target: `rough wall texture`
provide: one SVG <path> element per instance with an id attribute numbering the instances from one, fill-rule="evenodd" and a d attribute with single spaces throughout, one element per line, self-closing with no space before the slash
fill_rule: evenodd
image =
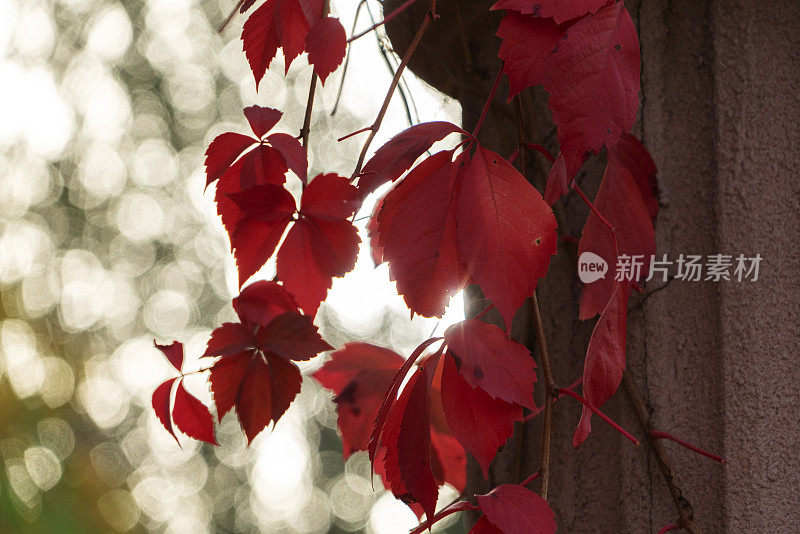
<path id="1" fill-rule="evenodd" d="M 658 164 L 662 207 L 656 227 L 658 254 L 760 254 L 764 258 L 758 282 L 674 282 L 639 306 L 632 298 L 628 342 L 629 367 L 650 408 L 652 424 L 726 456 L 730 462 L 725 468 L 666 443 L 682 488 L 705 532 L 795 532 L 800 526 L 797 491 L 800 487 L 800 290 L 800 182 L 796 176 L 800 163 L 800 7 L 798 0 L 736 1 L 665 0 L 641 2 L 627 1 L 639 29 L 643 62 L 640 118 L 635 128 Z M 556 404 L 550 501 L 557 512 L 560 532 L 654 532 L 677 517 L 656 463 L 645 446 L 634 448 L 606 426 L 595 422 L 593 434 L 580 450 L 571 449 L 571 437 L 580 409 L 565 400 Z M 438 23 L 424 41 L 438 59 L 414 61 L 411 66 L 431 84 L 462 100 L 465 127 L 472 128 L 497 67 L 495 23 L 484 15 L 491 2 L 480 0 L 439 0 L 443 17 L 452 23 Z M 561 250 L 539 292 L 557 381 L 566 384 L 579 376 L 591 324 L 577 322 L 578 289 L 568 250 Z M 537 469 L 541 425 L 534 419 L 508 444 L 492 470 L 492 482 L 518 480 Z M 534 91 L 526 98 L 528 125 L 533 137 L 553 149 L 553 132 L 543 94 Z M 513 119 L 500 110 L 482 132 L 485 142 L 506 154 L 514 149 Z M 424 1 L 388 28 L 394 44 L 401 51 L 422 16 Z M 625 395 L 621 391 L 605 407 L 626 428 L 640 431 Z M 572 198 L 563 208 L 571 234 L 579 235 L 587 210 Z M 600 160 L 582 170 L 581 182 L 594 194 L 602 171 Z M 521 312 L 514 330 L 518 338 L 530 342 L 526 319 Z M 470 488 L 480 490 L 487 486 L 474 470 Z M 534 183 L 542 184 L 541 161 L 536 161 Z M 448 41 L 460 46 L 436 46 Z"/>

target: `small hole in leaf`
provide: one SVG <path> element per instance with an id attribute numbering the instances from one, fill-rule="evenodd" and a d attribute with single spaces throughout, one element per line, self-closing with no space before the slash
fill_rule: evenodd
<path id="1" fill-rule="evenodd" d="M 540 246 L 542 242 L 542 239 L 539 237 L 535 239 L 535 244 L 538 246 Z"/>
<path id="2" fill-rule="evenodd" d="M 616 44 L 615 47 L 616 50 L 621 50 L 621 46 L 620 44 Z"/>

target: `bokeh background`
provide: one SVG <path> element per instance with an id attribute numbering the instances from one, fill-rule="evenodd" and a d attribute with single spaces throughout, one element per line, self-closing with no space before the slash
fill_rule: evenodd
<path id="1" fill-rule="evenodd" d="M 152 343 L 180 340 L 186 344 L 188 366 L 200 369 L 198 358 L 213 327 L 234 317 L 229 300 L 238 292 L 229 243 L 213 206 L 213 186 L 204 192 L 203 153 L 211 138 L 224 131 L 248 131 L 240 109 L 257 103 L 284 111 L 278 130 L 296 134 L 302 122 L 310 76 L 304 57 L 294 63 L 285 78 L 280 53 L 257 92 L 238 39 L 244 18 L 239 15 L 221 35 L 216 29 L 236 2 L 227 0 L 0 0 L 0 394 L 0 531 L 5 532 L 371 532 L 404 532 L 417 523 L 413 513 L 372 482 L 368 458 L 361 452 L 343 464 L 332 397 L 306 377 L 301 394 L 273 430 L 262 433 L 248 449 L 234 416 L 226 416 L 219 430 L 220 447 L 201 446 L 185 437 L 181 449 L 159 424 L 149 406 L 153 388 L 174 373 Z M 335 347 L 352 340 L 369 340 L 407 354 L 416 344 L 464 316 L 458 297 L 442 320 L 410 319 L 383 266 L 376 268 L 363 246 L 355 271 L 335 283 L 316 320 L 325 338 Z M 336 139 L 373 121 L 398 60 L 380 33 L 356 42 L 336 115 L 331 116 L 343 70 L 338 70 L 318 92 L 311 132 L 311 170 L 351 174 L 364 135 L 339 143 Z M 419 119 L 460 121 L 460 106 L 407 74 L 373 148 Z M 358 4 L 355 0 L 333 0 L 333 12 L 350 31 Z M 187 378 L 188 389 L 208 403 L 211 399 L 203 375 Z M 367 28 L 370 14 L 380 19 L 380 2 L 368 1 L 357 26 Z M 324 356 L 300 365 L 310 373 L 324 362 Z M 362 231 L 373 198 L 356 218 Z M 275 265 L 270 262 L 255 278 L 272 277 Z"/>

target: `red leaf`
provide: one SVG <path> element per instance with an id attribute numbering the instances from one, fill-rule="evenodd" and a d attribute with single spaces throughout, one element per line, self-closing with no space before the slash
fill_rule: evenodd
<path id="1" fill-rule="evenodd" d="M 585 360 L 583 376 L 583 397 L 596 408 L 600 408 L 616 391 L 621 381 L 626 364 L 625 348 L 626 342 L 627 303 L 631 285 L 627 282 L 615 282 L 611 298 L 592 332 Z M 593 413 L 584 406 L 578 426 L 573 436 L 573 447 L 579 447 L 588 436 L 591 430 L 590 420 Z"/>
<path id="2" fill-rule="evenodd" d="M 651 219 L 655 221 L 659 208 L 658 197 L 657 168 L 650 154 L 640 141 L 635 136 L 628 134 L 623 134 L 619 141 L 609 152 L 609 157 L 615 167 L 626 169 L 634 179 L 639 188 Z"/>
<path id="3" fill-rule="evenodd" d="M 567 169 L 565 160 L 563 154 L 559 153 L 549 173 L 546 184 L 544 198 L 547 203 L 552 206 L 555 202 L 569 191 L 569 181 L 573 175 Z"/>
<path id="4" fill-rule="evenodd" d="M 468 135 L 460 127 L 448 122 L 437 121 L 418 124 L 396 135 L 380 148 L 376 152 L 363 168 L 358 183 L 358 188 L 362 198 L 384 184 L 398 179 L 424 153 L 437 141 L 444 139 L 448 134 L 459 132 Z"/>
<path id="5" fill-rule="evenodd" d="M 532 491 L 514 484 L 504 484 L 497 487 L 487 494 L 477 496 L 477 501 L 487 520 L 505 534 L 552 534 L 556 532 L 554 514 L 547 501 Z"/>
<path id="6" fill-rule="evenodd" d="M 550 208 L 535 189 L 502 157 L 482 147 L 478 148 L 462 177 L 457 210 L 457 235 L 461 258 L 472 278 L 481 288 L 485 296 L 491 300 L 503 317 L 507 330 L 510 329 L 514 314 L 526 298 L 532 295 L 539 279 L 546 274 L 550 259 L 557 249 L 556 220 Z"/>
<path id="7" fill-rule="evenodd" d="M 383 396 L 389 389 L 395 374 L 404 362 L 403 358 L 391 350 L 366 343 L 348 343 L 341 349 L 331 354 L 331 359 L 312 376 L 323 386 L 335 394 L 334 401 L 337 407 L 338 426 L 342 436 L 343 455 L 346 460 L 353 452 L 367 449 L 372 427 L 381 405 Z"/>
<path id="8" fill-rule="evenodd" d="M 276 109 L 254 105 L 243 109 L 243 112 L 256 136 L 260 139 L 276 125 L 282 117 L 283 113 Z"/>
<path id="9" fill-rule="evenodd" d="M 250 329 L 243 324 L 226 322 L 213 331 L 209 340 L 203 357 L 226 356 L 231 355 L 256 346 L 257 342 Z"/>
<path id="10" fill-rule="evenodd" d="M 480 387 L 492 397 L 534 409 L 533 391 L 536 380 L 535 363 L 526 347 L 508 338 L 499 327 L 475 319 L 469 319 L 448 327 L 444 335 L 449 353 L 454 355 L 460 373 L 472 387 Z"/>
<path id="11" fill-rule="evenodd" d="M 488 469 L 497 451 L 513 433 L 514 421 L 521 420 L 523 416 L 521 407 L 492 397 L 481 388 L 473 388 L 459 373 L 454 359 L 446 356 L 443 362 L 442 391 L 442 400 L 449 429 L 466 450 L 475 457 L 482 469 L 485 479 L 488 475 Z"/>
<path id="12" fill-rule="evenodd" d="M 441 469 L 434 469 L 434 475 L 438 484 L 450 483 L 459 493 L 463 492 L 466 486 L 466 454 L 464 448 L 459 441 L 451 435 L 437 431 L 433 425 L 431 427 L 431 439 L 433 450 L 432 456 L 437 459 Z"/>
<path id="13" fill-rule="evenodd" d="M 325 17 L 313 26 L 306 39 L 306 45 L 308 52 L 309 63 L 314 66 L 314 70 L 320 78 L 320 82 L 324 85 L 326 79 L 341 63 L 345 57 L 347 42 L 346 32 L 337 18 Z"/>
<path id="14" fill-rule="evenodd" d="M 395 402 L 397 393 L 402 383 L 410 369 L 418 358 L 429 346 L 443 338 L 430 338 L 419 345 L 412 353 L 395 375 L 392 381 L 391 386 L 385 395 L 379 411 L 371 434 L 368 448 L 370 459 L 374 463 L 387 419 L 390 411 Z"/>
<path id="15" fill-rule="evenodd" d="M 238 297 L 234 298 L 232 304 L 241 321 L 246 324 L 264 326 L 268 325 L 272 320 L 283 313 L 292 312 L 298 312 L 298 306 L 291 294 L 275 281 L 259 281 L 245 287 Z"/>
<path id="16" fill-rule="evenodd" d="M 308 164 L 306 151 L 298 140 L 294 137 L 288 134 L 282 133 L 276 133 L 267 137 L 267 141 L 277 150 L 281 153 L 288 168 L 297 175 L 304 184 L 307 182 L 307 170 Z"/>
<path id="17" fill-rule="evenodd" d="M 239 177 L 239 184 L 241 189 L 249 189 L 255 186 L 267 184 L 282 185 L 286 182 L 285 174 L 289 170 L 282 153 L 267 145 L 260 145 L 243 156 L 242 161 L 242 165 Z"/>
<path id="18" fill-rule="evenodd" d="M 183 344 L 176 341 L 169 345 L 160 345 L 154 341 L 154 346 L 161 351 L 173 367 L 180 373 L 184 357 L 184 353 Z"/>
<path id="19" fill-rule="evenodd" d="M 241 38 L 243 42 L 243 49 L 248 60 L 255 79 L 256 89 L 277 52 L 277 48 L 282 45 L 279 36 L 277 26 L 279 22 L 275 16 L 276 6 L 283 0 L 268 0 L 252 13 L 244 23 Z"/>
<path id="20" fill-rule="evenodd" d="M 239 12 L 240 13 L 244 13 L 257 1 L 255 0 L 244 0 L 240 7 Z"/>
<path id="21" fill-rule="evenodd" d="M 452 151 L 438 153 L 423 161 L 393 190 L 387 195 L 378 219 L 379 242 L 383 245 L 382 255 L 389 260 L 390 278 L 397 281 L 397 289 L 412 312 L 428 317 L 441 317 L 452 295 L 464 286 L 467 277 L 459 256 L 456 238 L 456 208 L 458 163 L 451 162 Z"/>
<path id="22" fill-rule="evenodd" d="M 290 312 L 281 315 L 272 320 L 265 328 L 259 330 L 256 335 L 259 341 L 259 349 L 268 351 L 284 358 L 299 361 L 307 360 L 315 356 L 319 353 L 334 349 L 320 337 L 310 317 Z"/>
<path id="23" fill-rule="evenodd" d="M 644 162 L 640 168 L 631 157 L 639 154 L 639 148 L 628 140 L 618 150 L 616 146 L 609 151 L 608 164 L 594 203 L 595 208 L 617 229 L 614 234 L 592 213 L 588 216 L 579 245 L 579 255 L 588 252 L 595 253 L 607 262 L 609 270 L 605 277 L 585 285 L 581 296 L 580 313 L 581 320 L 586 320 L 603 311 L 612 296 L 618 254 L 643 256 L 640 276 L 634 282 L 648 276 L 651 256 L 656 252 L 655 235 L 650 212 L 642 195 L 639 182 L 647 188 L 654 178 L 650 171 L 652 160 Z M 658 206 L 650 188 L 647 201 Z M 640 180 L 635 179 L 630 171 L 640 174 Z M 616 249 L 613 241 L 616 236 Z"/>
<path id="24" fill-rule="evenodd" d="M 427 517 L 433 518 L 438 494 L 438 485 L 432 472 L 432 455 L 430 431 L 429 398 L 429 386 L 437 359 L 422 364 L 419 370 L 412 375 L 390 412 L 386 421 L 383 442 L 391 445 L 387 447 L 384 463 L 387 478 L 394 495 L 406 503 L 416 502 L 421 505 Z"/>
<path id="25" fill-rule="evenodd" d="M 207 186 L 221 177 L 241 154 L 249 147 L 255 144 L 257 140 L 241 134 L 230 132 L 226 132 L 216 137 L 209 146 L 205 154 L 205 163 L 207 178 Z"/>
<path id="26" fill-rule="evenodd" d="M 283 187 L 274 185 L 263 185 L 228 195 L 236 204 L 242 214 L 231 236 L 231 242 L 238 269 L 240 286 L 263 266 L 273 254 L 296 209 L 294 198 Z"/>
<path id="27" fill-rule="evenodd" d="M 318 219 L 329 221 L 338 221 L 349 218 L 358 209 L 360 202 L 357 189 L 349 183 L 349 179 L 331 173 L 329 174 L 321 174 L 313 179 L 303 192 L 301 200 L 301 210 L 304 215 Z"/>
<path id="28" fill-rule="evenodd" d="M 502 9 L 515 11 L 536 17 L 552 18 L 558 23 L 579 17 L 588 13 L 594 13 L 610 1 L 608 0 L 500 0 L 490 8 L 494 10 Z"/>
<path id="29" fill-rule="evenodd" d="M 502 40 L 498 55 L 503 61 L 503 70 L 508 76 L 510 85 L 509 100 L 526 88 L 543 83 L 545 79 L 548 55 L 552 52 L 556 44 L 570 26 L 570 24 L 559 24 L 548 18 L 539 18 L 508 11 L 501 21 L 497 34 Z"/>
<path id="30" fill-rule="evenodd" d="M 276 423 L 287 409 L 301 388 L 301 375 L 298 368 L 290 361 L 270 353 L 265 353 L 262 358 L 259 354 L 249 351 L 221 358 L 211 369 L 209 381 L 220 418 L 234 407 L 249 444 L 271 421 Z"/>
<path id="31" fill-rule="evenodd" d="M 359 238 L 355 227 L 348 220 L 332 221 L 301 219 L 294 224 L 280 248 L 277 258 L 277 276 L 294 296 L 305 312 L 313 317 L 332 283 L 332 278 L 342 276 L 354 267 L 358 251 Z"/>
<path id="32" fill-rule="evenodd" d="M 218 445 L 214 433 L 214 423 L 213 418 L 207 407 L 197 399 L 186 391 L 181 380 L 178 384 L 172 415 L 175 424 L 179 430 L 189 437 L 215 445 Z"/>
<path id="33" fill-rule="evenodd" d="M 170 414 L 170 396 L 173 384 L 178 379 L 177 377 L 168 380 L 159 385 L 155 390 L 152 396 L 152 406 L 157 417 L 166 430 L 171 434 L 176 441 L 180 445 L 178 439 L 173 430 Z"/>
<path id="34" fill-rule="evenodd" d="M 622 2 L 616 2 L 580 20 L 567 30 L 548 57 L 544 87 L 550 94 L 549 103 L 558 131 L 558 136 L 570 180 L 589 155 L 617 142 L 622 134 L 629 131 L 635 119 L 638 106 L 640 63 L 639 43 L 634 25 Z"/>
<path id="35" fill-rule="evenodd" d="M 504 534 L 503 531 L 491 524 L 485 516 L 481 516 L 476 522 L 471 529 L 468 534 Z"/>
<path id="36" fill-rule="evenodd" d="M 278 37 L 278 41 L 283 49 L 285 65 L 285 72 L 287 73 L 292 62 L 297 56 L 305 50 L 305 44 L 306 38 L 309 32 L 309 23 L 298 0 L 280 0 L 275 9 L 275 18 L 274 22 Z"/>

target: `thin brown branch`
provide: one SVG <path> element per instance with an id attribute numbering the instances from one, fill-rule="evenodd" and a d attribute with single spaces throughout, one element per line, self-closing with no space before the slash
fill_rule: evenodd
<path id="1" fill-rule="evenodd" d="M 639 422 L 655 455 L 659 467 L 674 503 L 679 516 L 678 525 L 691 534 L 703 534 L 700 528 L 693 520 L 693 509 L 688 500 L 684 497 L 676 477 L 670 460 L 661 441 L 652 435 L 649 412 L 643 398 L 630 373 L 626 370 L 623 375 L 622 384 L 637 416 Z"/>
<path id="2" fill-rule="evenodd" d="M 235 6 L 223 22 L 218 29 L 218 33 L 222 33 L 228 25 L 232 20 L 236 14 L 241 8 L 245 1 L 246 0 L 239 0 Z"/>
<path id="3" fill-rule="evenodd" d="M 379 22 L 375 23 L 367 29 L 351 37 L 347 41 L 348 44 L 356 40 L 383 25 L 384 25 L 400 14 L 419 0 L 407 0 L 406 2 L 387 15 Z"/>
<path id="4" fill-rule="evenodd" d="M 363 165 L 367 152 L 381 125 L 387 111 L 393 95 L 403 73 L 426 30 L 432 21 L 438 18 L 436 11 L 437 0 L 430 0 L 429 8 L 422 21 L 417 32 L 405 53 L 396 71 L 379 112 L 371 127 L 370 133 L 362 149 L 352 176 L 354 178 L 359 174 Z"/>
<path id="5" fill-rule="evenodd" d="M 314 100 L 316 88 L 317 78 L 316 73 L 312 73 L 307 103 L 303 125 L 300 132 L 303 147 L 308 151 L 308 146 L 310 131 L 310 126 Z"/>

